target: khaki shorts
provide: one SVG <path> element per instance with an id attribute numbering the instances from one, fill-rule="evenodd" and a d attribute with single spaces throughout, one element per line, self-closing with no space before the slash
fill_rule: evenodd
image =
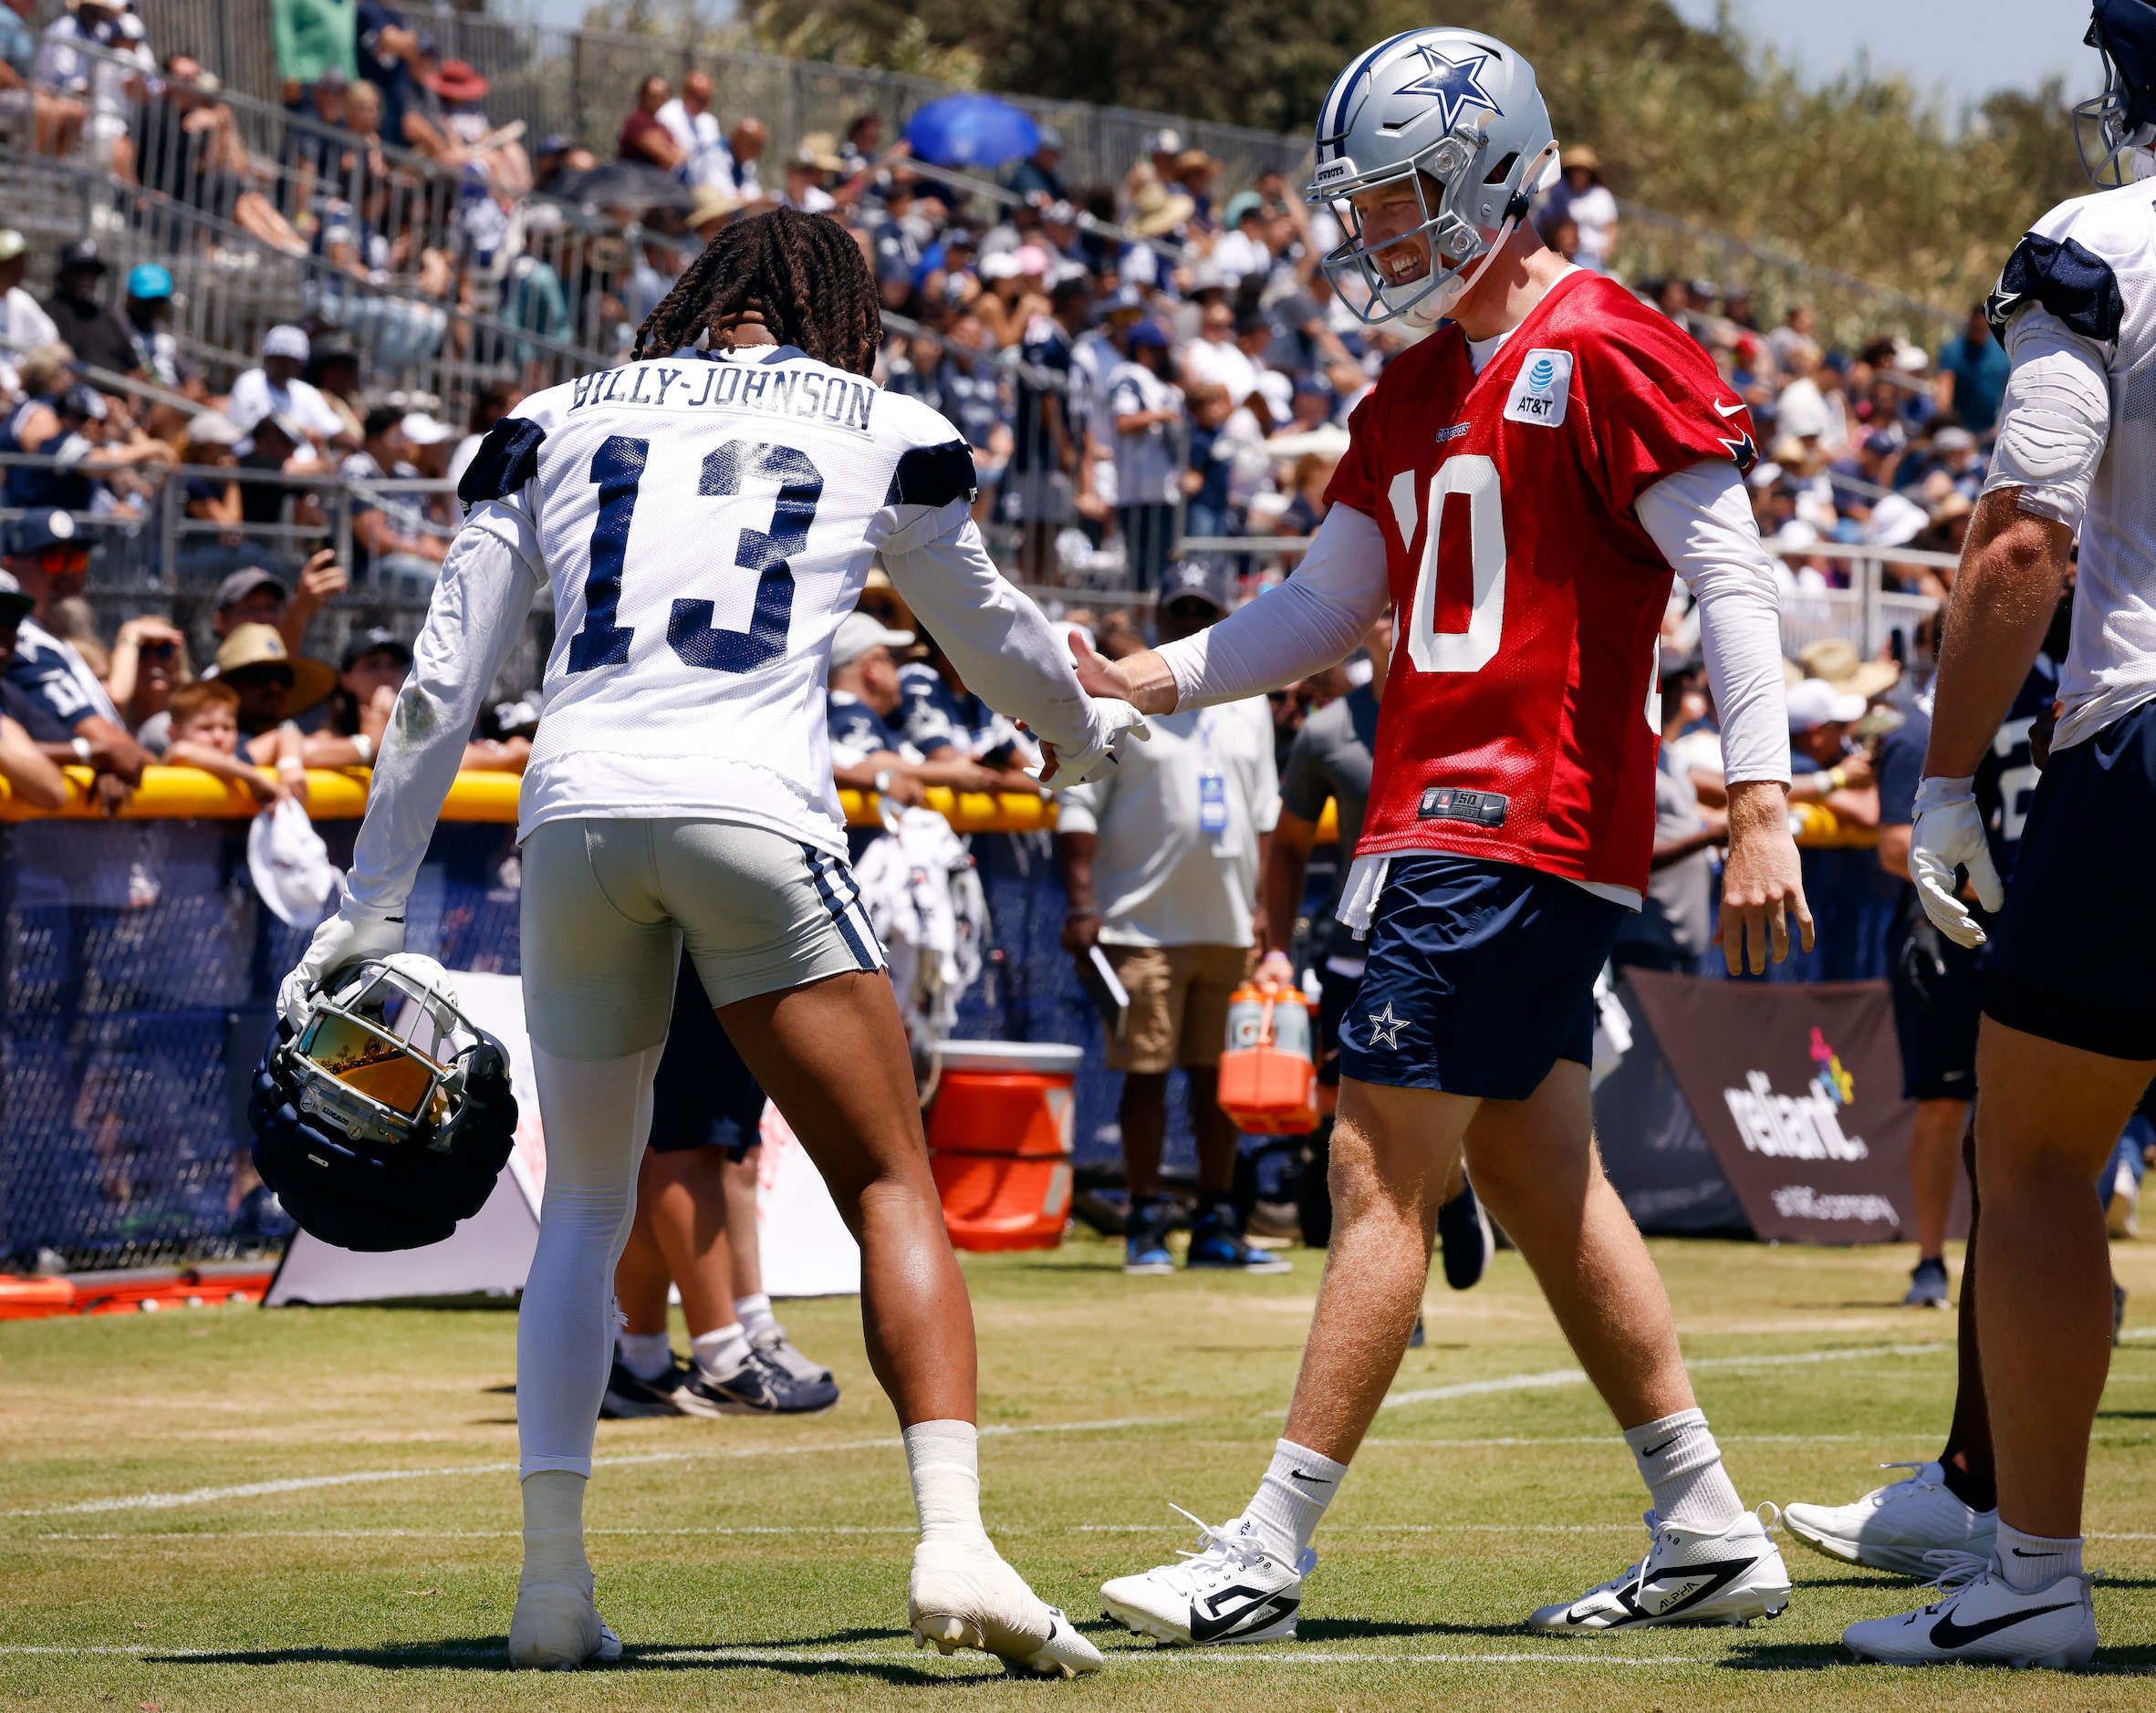
<path id="1" fill-rule="evenodd" d="M 1213 1070 L 1225 1048 L 1230 998 L 1251 971 L 1253 953 L 1245 948 L 1217 945 L 1135 947 L 1103 944 L 1101 949 L 1130 996 L 1124 1040 L 1106 1043 L 1106 1061 L 1110 1069 L 1144 1074 L 1161 1074 L 1175 1066 Z"/>
<path id="2" fill-rule="evenodd" d="M 521 952 L 526 1026 L 533 1043 L 556 1056 L 585 1061 L 618 1058 L 659 1044 L 668 1034 L 680 951 L 684 944 L 714 1009 L 762 993 L 795 988 L 843 971 L 880 970 L 884 957 L 845 861 L 766 829 L 708 819 L 566 818 L 542 824 L 522 846 Z"/>

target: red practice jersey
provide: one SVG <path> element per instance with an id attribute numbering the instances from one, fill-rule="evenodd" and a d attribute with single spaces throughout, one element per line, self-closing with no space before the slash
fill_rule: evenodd
<path id="1" fill-rule="evenodd" d="M 1375 519 L 1384 538 L 1398 631 L 1378 726 L 1372 793 L 1357 854 L 1438 849 L 1645 892 L 1653 838 L 1660 630 L 1673 570 L 1634 514 L 1635 499 L 1661 478 L 1706 461 L 1730 460 L 1745 471 L 1756 457 L 1748 414 L 1703 349 L 1676 325 L 1609 279 L 1580 272 L 1561 279 L 1475 376 L 1462 330 L 1450 324 L 1396 358 L 1350 419 L 1351 441 L 1328 496 Z"/>

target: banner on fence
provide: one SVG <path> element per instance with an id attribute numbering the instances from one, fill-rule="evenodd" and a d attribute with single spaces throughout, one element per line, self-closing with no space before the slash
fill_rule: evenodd
<path id="1" fill-rule="evenodd" d="M 1907 1164 L 1916 1109 L 1903 1095 L 1889 988 L 1880 981 L 1798 985 L 1715 981 L 1635 970 L 1629 977 L 1633 992 L 1710 1147 L 1755 1233 L 1762 1239 L 1838 1244 L 1894 1241 L 1913 1233 Z"/>

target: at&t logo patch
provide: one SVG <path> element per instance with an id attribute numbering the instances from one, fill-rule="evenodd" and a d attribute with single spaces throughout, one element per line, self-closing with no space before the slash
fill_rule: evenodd
<path id="1" fill-rule="evenodd" d="M 1507 420 L 1554 428 L 1561 426 L 1565 420 L 1573 370 L 1573 354 L 1565 350 L 1539 348 L 1526 352 L 1502 415 Z"/>

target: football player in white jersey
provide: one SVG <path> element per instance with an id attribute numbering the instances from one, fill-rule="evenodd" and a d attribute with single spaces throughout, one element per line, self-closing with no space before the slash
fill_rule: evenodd
<path id="1" fill-rule="evenodd" d="M 1997 1543 L 1991 1554 L 1933 1552 L 1942 1595 L 1914 1614 L 1852 1625 L 1844 1641 L 1860 1657 L 1895 1663 L 1985 1662 L 2080 1667 L 2098 1645 L 2081 1532 L 2088 1440 L 2109 1361 L 2112 1295 L 2102 1210 L 2090 1187 L 2156 1069 L 2156 1012 L 2140 953 L 2156 931 L 2150 853 L 2156 833 L 2156 7 L 2147 0 L 2097 0 L 2088 39 L 2105 56 L 2107 90 L 2077 114 L 2101 140 L 2083 159 L 2103 191 L 2055 208 L 2019 242 L 1987 308 L 2011 364 L 1992 462 L 1965 545 L 1941 649 L 1925 776 L 1916 795 L 1910 867 L 1925 909 L 1941 931 L 1971 947 L 1986 935 L 1962 898 L 1962 876 L 1995 922 L 1978 1049 L 1975 1158 L 1982 1199 L 1977 1327 L 1997 1471 Z M 2007 890 L 1992 863 L 1972 780 L 2041 644 L 2078 536 L 2078 578 L 2057 723 Z"/>
<path id="2" fill-rule="evenodd" d="M 1064 771 L 1085 776 L 1139 721 L 1082 694 L 1058 633 L 993 567 L 972 520 L 973 457 L 951 423 L 916 400 L 882 393 L 870 380 L 880 335 L 875 284 L 852 238 L 830 220 L 783 209 L 726 229 L 644 323 L 630 364 L 536 394 L 492 431 L 459 485 L 468 515 L 449 554 L 380 756 L 344 900 L 279 996 L 288 1017 L 331 970 L 401 948 L 405 900 L 481 701 L 539 591 L 549 591 L 558 626 L 520 809 L 523 991 L 549 1158 L 540 1234 L 519 1317 L 518 1396 L 526 1556 L 509 1643 L 513 1666 L 568 1668 L 620 1651 L 597 1613 L 582 1536 L 582 1501 L 611 1346 L 610 1281 L 628 1230 L 682 944 L 742 1056 L 805 1142 L 861 1247 L 868 1355 L 900 1416 L 921 1525 L 908 1601 L 917 1641 L 986 1649 L 1016 1671 L 1061 1676 L 1099 1667 L 1100 1655 L 998 1557 L 978 1518 L 974 1331 L 925 1156 L 906 1039 L 878 944 L 850 879 L 823 716 L 828 652 L 875 556 L 983 694 L 1054 742 Z"/>

